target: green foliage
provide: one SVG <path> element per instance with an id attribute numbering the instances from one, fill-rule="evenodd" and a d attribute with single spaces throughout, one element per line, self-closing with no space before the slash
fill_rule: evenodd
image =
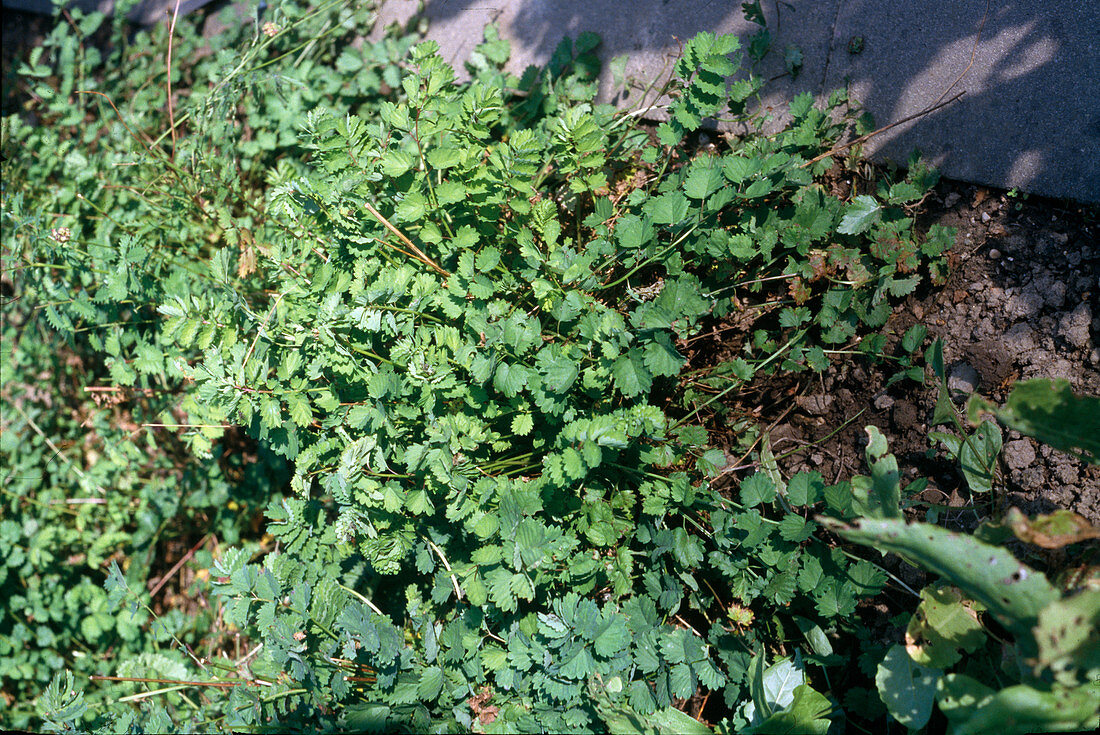
<path id="1" fill-rule="evenodd" d="M 957 588 L 928 586 L 921 591 L 921 602 L 906 631 L 909 655 L 916 663 L 929 668 L 944 669 L 958 662 L 963 652 L 971 653 L 985 643 L 986 637 L 978 615 L 985 609 L 981 604 L 965 599 Z"/>
<path id="2" fill-rule="evenodd" d="M 891 717 L 912 730 L 926 727 L 936 704 L 949 721 L 949 732 L 1092 730 L 1100 723 L 1100 592 L 1092 588 L 1060 590 L 1040 572 L 1018 561 L 1006 548 L 926 523 L 912 523 L 879 515 L 846 523 L 825 517 L 818 520 L 845 538 L 880 550 L 898 553 L 910 563 L 939 575 L 952 586 L 928 586 L 921 593 L 921 602 L 907 626 L 904 646 L 894 645 L 878 665 L 876 688 Z M 1055 533 L 1046 534 L 1050 524 L 1026 524 L 1017 510 L 1008 520 L 1021 539 L 1055 547 L 1089 538 L 1087 533 L 1066 534 L 1064 522 Z M 995 651 L 980 615 L 987 611 L 1013 640 Z M 1080 438 L 1066 426 L 1071 446 L 1080 446 Z M 1024 405 L 1020 421 L 1029 421 L 1030 406 Z M 1001 684 L 999 689 L 986 685 L 992 675 Z"/>
<path id="3" fill-rule="evenodd" d="M 74 689 L 73 674 L 67 670 L 56 673 L 44 692 L 39 703 L 41 715 L 46 724 L 46 732 L 69 732 L 76 731 L 79 723 L 87 709 L 83 701 L 83 692 Z"/>
<path id="4" fill-rule="evenodd" d="M 885 705 L 893 718 L 910 729 L 920 729 L 927 723 L 931 715 L 940 672 L 926 668 L 913 660 L 902 646 L 896 645 L 891 648 L 877 668 L 876 685 Z"/>
<path id="5" fill-rule="evenodd" d="M 102 588 L 109 559 L 126 560 L 125 577 L 136 590 L 167 573 L 178 556 L 204 537 L 256 549 L 251 523 L 288 478 L 284 459 L 238 435 L 210 448 L 210 459 L 196 462 L 182 438 L 178 360 L 194 359 L 209 342 L 212 325 L 194 324 L 190 340 L 201 349 L 171 354 L 155 308 L 169 293 L 190 305 L 207 303 L 207 283 L 195 278 L 196 262 L 212 251 L 211 239 L 245 232 L 254 191 L 288 151 L 298 151 L 298 115 L 324 96 L 357 110 L 380 96 L 384 76 L 395 84 L 407 42 L 391 39 L 363 49 L 361 71 L 353 80 L 335 70 L 341 41 L 367 17 L 331 5 L 306 19 L 303 9 L 283 2 L 274 19 L 284 33 L 269 41 L 252 25 L 234 23 L 208 45 L 190 23 L 179 22 L 174 47 L 173 89 L 192 93 L 174 110 L 181 130 L 174 163 L 170 161 L 165 88 L 166 26 L 133 32 L 127 25 L 72 8 L 23 66 L 32 115 L 3 118 L 3 213 L 5 284 L 0 364 L 3 427 L 1 432 L 4 560 L 0 567 L 5 613 L 0 623 L 0 673 L 5 727 L 30 728 L 36 717 L 78 730 L 102 719 L 105 703 L 132 692 L 135 685 L 87 684 L 89 674 L 114 675 L 144 655 L 181 654 L 183 646 L 206 652 L 220 645 L 216 609 L 173 610 L 153 621 L 148 611 L 117 610 Z M 63 667 L 75 673 L 87 710 L 69 716 L 56 697 L 73 686 L 51 685 L 51 699 L 33 702 Z M 155 732 L 168 720 L 133 710 L 128 720 Z M 169 599 L 178 576 L 158 596 Z M 295 53 L 273 62 L 278 49 Z M 189 126 L 205 114 L 208 126 Z"/>
<path id="6" fill-rule="evenodd" d="M 991 411 L 1001 423 L 1012 429 L 1036 438 L 1055 448 L 1075 453 L 1093 465 L 1100 462 L 1100 398 L 1075 395 L 1066 380 L 1033 379 L 1021 381 L 1014 386 L 1003 408 L 998 408 L 975 394 L 969 401 L 967 410 L 972 419 L 982 411 Z"/>
<path id="7" fill-rule="evenodd" d="M 876 564 L 827 543 L 813 513 L 866 514 L 897 524 L 902 489 L 883 436 L 871 433 L 871 476 L 829 486 L 816 472 L 783 478 L 768 447 L 757 454 L 758 471 L 720 488 L 725 459 L 695 422 L 703 411 L 757 375 L 825 369 L 847 344 L 884 326 L 892 301 L 940 274 L 949 231 L 917 235 L 904 208 L 933 183 L 926 169 L 846 203 L 819 181 L 833 161 L 816 160 L 842 133 L 847 97 L 837 92 L 823 110 L 806 94 L 792 101 L 792 126 L 712 156 L 687 150 L 683 140 L 717 113 L 760 120 L 748 107 L 761 84 L 752 76 L 731 82 L 737 38 L 699 34 L 677 62 L 670 119 L 651 139 L 634 118 L 595 103 L 595 37 L 562 42 L 546 68 L 515 77 L 502 70 L 509 49 L 492 28 L 467 65 L 474 81 L 460 86 L 434 43 L 396 37 L 352 47 L 368 13 L 333 2 L 314 9 L 284 3 L 264 30 L 247 23 L 202 54 L 196 30 L 181 23 L 170 69 L 155 72 L 168 44 L 164 26 L 130 37 L 118 23 L 106 55 L 62 24 L 27 65 L 43 126 L 4 118 L 4 215 L 23 301 L 44 319 L 26 323 L 6 357 L 18 377 L 4 392 L 22 418 L 3 435 L 10 466 L 33 479 L 6 484 L 5 539 L 18 550 L 7 560 L 4 687 L 28 702 L 44 689 L 37 715 L 55 726 L 125 730 L 510 730 L 703 729 L 678 709 L 698 693 L 716 693 L 731 713 L 726 729 L 824 732 L 842 712 L 807 667 L 846 667 L 832 643 L 888 578 Z M 225 543 L 199 555 L 212 595 L 190 615 L 165 610 L 146 590 L 159 547 L 185 530 Z M 57 417 L 31 387 L 42 364 L 74 381 L 73 389 L 114 387 L 127 402 L 124 416 Z M 686 375 L 688 341 L 725 320 L 747 315 L 753 326 L 735 360 Z M 84 700 L 56 671 L 158 680 L 167 685 L 154 707 L 134 708 L 133 682 L 90 683 Z M 102 456 L 53 459 L 51 437 L 72 441 L 90 420 L 103 440 Z M 103 17 L 75 15 L 80 34 L 90 34 Z M 80 567 L 63 556 L 92 535 Z M 99 502 L 67 508 L 73 486 Z M 168 441 L 153 426 L 186 429 Z M 168 75 L 180 100 L 168 106 Z M 262 506 L 263 529 L 249 523 Z"/>
<path id="8" fill-rule="evenodd" d="M 932 421 L 934 425 L 951 423 L 958 433 L 930 432 L 929 439 L 943 444 L 952 458 L 957 461 L 962 474 L 970 490 L 979 493 L 989 492 L 994 485 L 996 461 L 1003 446 L 1003 437 L 1000 429 L 994 421 L 983 421 L 972 433 L 968 433 L 961 423 L 949 396 L 942 351 L 942 340 L 936 340 L 929 349 L 926 358 L 938 380 L 938 397 Z"/>

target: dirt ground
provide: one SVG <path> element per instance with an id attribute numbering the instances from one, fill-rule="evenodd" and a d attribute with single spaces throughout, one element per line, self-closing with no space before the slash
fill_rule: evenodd
<path id="1" fill-rule="evenodd" d="M 923 229 L 934 223 L 959 228 L 951 258 L 951 274 L 944 286 L 913 294 L 895 312 L 887 326 L 893 346 L 908 327 L 923 322 L 932 338 L 943 337 L 949 386 L 962 415 L 966 396 L 973 391 L 1001 403 L 1017 380 L 1040 377 L 1067 378 L 1077 394 L 1100 395 L 1100 207 L 1045 199 L 953 181 L 942 181 L 924 202 L 917 224 Z M 994 488 L 988 495 L 971 496 L 955 462 L 927 439 L 938 390 L 932 379 L 921 385 L 905 380 L 885 386 L 898 367 L 889 361 L 874 365 L 859 359 L 836 364 L 820 376 L 781 379 L 743 404 L 769 432 L 775 456 L 792 453 L 778 464 L 785 474 L 816 469 L 830 483 L 866 472 L 864 427 L 872 423 L 886 435 L 906 482 L 923 476 L 931 480 L 919 499 L 923 507 L 938 506 L 949 524 L 967 530 L 1013 506 L 1030 515 L 1066 508 L 1100 524 L 1100 466 L 1092 466 L 1010 430 L 1006 432 Z M 731 433 L 723 438 L 733 456 L 736 439 Z"/>

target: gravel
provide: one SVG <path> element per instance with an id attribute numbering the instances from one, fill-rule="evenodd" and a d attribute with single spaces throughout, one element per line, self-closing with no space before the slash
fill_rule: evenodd
<path id="1" fill-rule="evenodd" d="M 1080 349 L 1088 346 L 1090 335 L 1089 330 L 1092 319 L 1091 311 L 1088 304 L 1082 302 L 1074 310 L 1061 318 L 1059 329 L 1059 334 L 1072 346 Z"/>
<path id="2" fill-rule="evenodd" d="M 976 392 L 981 379 L 978 373 L 973 367 L 966 363 L 959 363 L 951 368 L 948 373 L 948 388 L 954 394 L 962 394 L 967 395 Z"/>

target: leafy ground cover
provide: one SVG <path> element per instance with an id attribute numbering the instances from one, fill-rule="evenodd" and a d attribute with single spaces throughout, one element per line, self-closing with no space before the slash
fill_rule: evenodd
<path id="1" fill-rule="evenodd" d="M 1064 509 L 1036 518 L 1007 513 L 1001 445 L 1015 470 L 1031 436 L 1080 458 L 1073 486 L 1087 488 L 1097 451 L 1092 383 L 1007 382 L 962 406 L 963 369 L 934 314 L 903 321 L 955 279 L 967 251 L 926 206 L 938 179 L 915 158 L 906 172 L 868 170 L 829 153 L 846 126 L 865 124 L 842 91 L 821 111 L 805 96 L 793 101 L 789 129 L 703 145 L 701 121 L 716 114 L 755 123 L 756 79 L 736 73 L 739 39 L 699 35 L 677 61 L 670 121 L 651 125 L 592 103 L 596 38 L 565 40 L 546 69 L 505 75 L 508 47 L 491 30 L 467 64 L 474 81 L 459 87 L 431 44 L 397 30 L 377 43 L 352 44 L 370 15 L 334 2 L 310 9 L 289 4 L 208 44 L 182 21 L 170 45 L 165 26 L 137 34 L 72 11 L 21 64 L 22 114 L 4 116 L 4 461 L 5 618 L 0 625 L 5 725 L 112 731 L 319 729 L 653 732 L 874 730 L 893 720 L 913 729 L 1075 729 L 1096 723 L 1098 597 L 1090 524 Z M 860 434 L 803 435 L 822 452 L 846 445 L 861 462 L 828 468 L 781 445 L 816 406 L 838 411 Z M 926 426 L 876 427 L 834 397 L 860 377 L 875 403 L 928 400 Z M 902 472 L 892 447 L 923 441 L 917 473 Z M 1089 347 L 1074 316 L 1057 330 L 1078 351 Z M 975 511 L 973 525 L 935 494 L 938 487 Z"/>

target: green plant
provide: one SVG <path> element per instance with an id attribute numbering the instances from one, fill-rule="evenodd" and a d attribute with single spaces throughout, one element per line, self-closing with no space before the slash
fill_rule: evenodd
<path id="1" fill-rule="evenodd" d="M 876 680 L 878 692 L 893 718 L 912 730 L 927 726 L 935 704 L 946 717 L 952 733 L 1094 730 L 1100 722 L 1100 592 L 1092 581 L 1076 573 L 1064 576 L 1056 586 L 1044 574 L 1024 564 L 1000 544 L 1012 537 L 1048 548 L 1059 548 L 1097 537 L 1099 532 L 1080 517 L 1065 510 L 1030 520 L 1013 508 L 1003 523 L 986 521 L 972 537 L 925 523 L 910 523 L 901 518 L 897 493 L 883 485 L 875 503 L 850 523 L 824 517 L 819 520 L 844 538 L 886 552 L 893 552 L 943 579 L 921 591 L 921 601 L 907 626 L 904 645 L 894 645 L 879 664 Z M 1012 392 L 1005 408 L 994 413 L 1041 436 L 1055 436 L 1061 446 L 1081 447 L 1094 443 L 1095 432 L 1088 430 L 1096 398 L 1075 398 L 1064 384 L 1055 391 L 1049 380 L 1021 382 Z M 987 401 L 973 400 L 974 408 L 993 408 Z"/>
<path id="2" fill-rule="evenodd" d="M 195 502 L 204 509 L 243 499 L 266 506 L 268 538 L 225 520 L 233 547 L 203 553 L 223 632 L 254 648 L 237 656 L 153 604 L 140 565 L 120 566 L 149 524 L 117 524 L 119 552 L 105 575 L 107 613 L 136 627 L 126 660 L 65 666 L 101 676 L 81 701 L 69 680 L 34 671 L 44 721 L 105 729 L 352 729 L 597 731 L 644 718 L 668 730 L 692 726 L 678 710 L 696 693 L 719 693 L 729 711 L 726 729 L 824 728 L 844 714 L 826 672 L 846 676 L 838 643 L 861 599 L 880 592 L 890 578 L 874 563 L 826 543 L 811 515 L 823 506 L 846 517 L 884 506 L 885 440 L 875 440 L 873 478 L 828 486 L 816 472 L 782 477 L 767 446 L 756 455 L 758 471 L 719 491 L 725 457 L 709 446 L 700 419 L 758 375 L 822 370 L 841 355 L 879 355 L 891 300 L 940 275 L 950 230 L 918 235 L 906 210 L 935 180 L 925 168 L 845 203 L 820 183 L 841 128 L 847 95 L 836 93 L 822 110 L 805 94 L 791 103 L 792 125 L 776 135 L 753 135 L 719 155 L 697 154 L 682 144 L 708 117 L 727 114 L 759 122 L 751 103 L 761 83 L 750 77 L 729 84 L 737 38 L 701 34 L 686 44 L 671 85 L 670 119 L 649 134 L 634 117 L 595 104 L 595 37 L 562 42 L 548 66 L 517 78 L 502 71 L 508 48 L 491 29 L 470 61 L 472 83 L 460 87 L 432 44 L 393 38 L 355 51 L 340 43 L 364 18 L 331 2 L 315 10 L 282 5 L 270 37 L 248 26 L 244 46 L 200 58 L 193 29 L 174 43 L 181 62 L 150 82 L 122 62 L 145 47 L 115 30 L 119 56 L 96 76 L 75 77 L 68 55 L 30 59 L 49 127 L 5 117 L 5 220 L 13 229 L 21 292 L 73 352 L 99 361 L 116 388 L 156 397 L 136 420 L 186 428 L 171 465 L 209 473 L 241 426 L 267 460 Z M 701 332 L 740 317 L 752 325 L 733 361 L 688 367 L 684 351 Z M 140 698 L 112 675 L 167 683 L 156 707 L 132 708 Z M 27 155 L 45 144 L 57 147 L 66 166 Z M 123 109 L 77 92 L 92 80 Z M 189 92 L 171 108 L 163 81 Z M 152 517 L 163 528 L 181 519 L 172 511 Z M 158 29 L 148 47 L 163 50 L 167 35 Z M 63 28 L 55 45 L 79 50 Z M 202 641 L 212 663 L 189 654 Z M 74 106 L 98 123 L 80 127 Z"/>
<path id="3" fill-rule="evenodd" d="M 931 423 L 935 426 L 951 423 L 958 434 L 943 432 L 930 432 L 929 439 L 943 444 L 951 457 L 957 461 L 961 472 L 971 492 L 985 493 L 990 491 L 994 483 L 997 459 L 1003 446 L 1002 432 L 994 421 L 984 420 L 969 435 L 963 426 L 949 395 L 943 356 L 943 340 L 936 340 L 927 353 L 926 359 L 938 381 L 937 400 Z"/>
<path id="4" fill-rule="evenodd" d="M 268 41 L 254 26 L 234 24 L 208 46 L 192 26 L 180 22 L 175 40 L 174 89 L 196 105 L 175 108 L 180 140 L 172 160 L 165 79 L 167 35 L 164 25 L 134 33 L 121 21 L 105 27 L 103 14 L 69 11 L 22 67 L 27 114 L 5 116 L 2 127 L 4 304 L 0 358 L 2 520 L 0 530 L 6 549 L 0 575 L 5 604 L 0 626 L 0 709 L 5 727 L 28 728 L 36 721 L 34 700 L 61 667 L 74 672 L 82 688 L 91 674 L 174 677 L 193 651 L 205 658 L 232 647 L 232 637 L 219 625 L 217 612 L 187 596 L 193 575 L 178 572 L 188 550 L 207 562 L 218 543 L 260 548 L 256 525 L 263 507 L 288 481 L 285 460 L 233 431 L 214 447 L 208 461 L 196 461 L 177 434 L 186 417 L 177 410 L 179 384 L 160 338 L 155 307 L 165 292 L 181 286 L 199 296 L 203 287 L 190 276 L 235 206 L 247 207 L 268 169 L 297 146 L 295 111 L 321 98 L 361 110 L 382 96 L 385 78 L 395 83 L 408 41 L 391 37 L 356 54 L 356 74 L 337 70 L 349 28 L 361 29 L 367 16 L 332 4 L 311 15 L 285 2 L 274 17 L 282 34 Z M 149 589 L 150 610 L 117 610 L 103 588 L 111 561 L 120 561 L 131 586 Z M 232 96 L 240 105 L 237 131 L 216 141 L 189 138 L 189 121 L 216 107 L 211 127 L 224 120 Z M 91 719 L 120 697 L 133 696 L 135 684 L 102 682 L 87 689 L 81 716 Z M 231 189 L 217 183 L 216 175 L 231 179 Z M 221 189 L 223 205 L 209 202 Z M 172 707 L 187 704 L 172 694 Z"/>

